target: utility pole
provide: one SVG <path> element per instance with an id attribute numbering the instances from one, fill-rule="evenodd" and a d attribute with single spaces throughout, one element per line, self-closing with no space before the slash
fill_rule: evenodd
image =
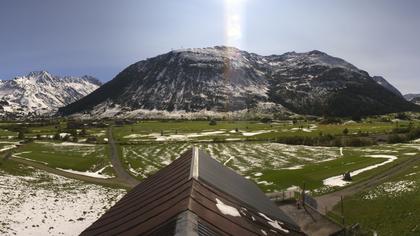
<path id="1" fill-rule="evenodd" d="M 344 207 L 343 200 L 343 196 L 341 196 L 341 208 L 342 222 L 343 226 L 345 224 L 344 215 Z"/>

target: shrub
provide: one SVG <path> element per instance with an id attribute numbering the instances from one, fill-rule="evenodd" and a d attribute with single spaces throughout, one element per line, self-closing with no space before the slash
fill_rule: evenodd
<path id="1" fill-rule="evenodd" d="M 25 135 L 23 131 L 19 131 L 18 134 L 18 139 L 24 139 L 25 137 Z"/>
<path id="2" fill-rule="evenodd" d="M 388 143 L 392 143 L 391 144 L 404 142 L 406 141 L 401 135 L 395 134 L 394 135 L 390 135 L 388 139 Z"/>
<path id="3" fill-rule="evenodd" d="M 346 128 L 342 131 L 344 135 L 348 135 L 349 131 L 348 128 Z"/>
<path id="4" fill-rule="evenodd" d="M 272 121 L 272 119 L 268 117 L 264 117 L 260 119 L 260 122 L 265 123 L 271 123 Z"/>

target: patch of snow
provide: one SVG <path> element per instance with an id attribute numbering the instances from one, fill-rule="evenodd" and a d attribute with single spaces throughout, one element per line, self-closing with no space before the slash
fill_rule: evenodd
<path id="1" fill-rule="evenodd" d="M 87 176 L 97 178 L 105 179 L 109 178 L 113 178 L 113 176 L 110 176 L 102 173 L 102 171 L 106 168 L 110 166 L 106 166 L 95 172 L 87 171 L 78 171 L 70 169 L 68 169 L 56 168 L 56 169 L 70 173 Z"/>
<path id="2" fill-rule="evenodd" d="M 229 141 L 240 141 L 243 139 L 239 138 L 227 138 L 224 140 Z"/>
<path id="3" fill-rule="evenodd" d="M 14 148 L 16 148 L 16 145 L 8 145 L 4 146 L 1 150 L 0 148 L 0 152 L 2 152 L 13 149 Z"/>
<path id="4" fill-rule="evenodd" d="M 378 186 L 363 196 L 363 200 L 364 199 L 370 200 L 375 199 L 381 196 L 394 197 L 398 197 L 405 193 L 410 192 L 411 192 L 417 189 L 416 181 L 400 180 L 402 181 L 392 182 L 387 182 Z"/>
<path id="5" fill-rule="evenodd" d="M 242 135 L 245 136 L 250 137 L 248 136 L 253 136 L 261 134 L 268 133 L 272 132 L 274 130 L 258 130 L 260 131 L 248 132 L 242 132 Z"/>
<path id="6" fill-rule="evenodd" d="M 301 169 L 305 166 L 303 165 L 296 165 L 294 166 L 283 168 L 280 169 L 287 170 L 294 170 Z"/>
<path id="7" fill-rule="evenodd" d="M 216 205 L 218 209 L 221 213 L 225 215 L 229 215 L 235 217 L 241 217 L 241 216 L 239 212 L 236 208 L 225 204 L 220 200 L 217 197 L 216 199 Z"/>
<path id="8" fill-rule="evenodd" d="M 254 173 L 254 176 L 258 177 L 264 175 L 260 172 L 256 172 L 258 173 Z"/>
<path id="9" fill-rule="evenodd" d="M 228 164 L 234 157 L 232 156 L 222 164 L 224 165 Z"/>
<path id="10" fill-rule="evenodd" d="M 93 147 L 97 145 L 94 144 L 77 143 L 73 142 L 63 142 L 59 143 L 51 142 L 44 142 L 36 141 L 36 143 L 43 144 L 43 145 L 60 146 L 78 146 Z"/>
<path id="11" fill-rule="evenodd" d="M 0 203 L 1 207 L 0 222 L 2 222 L 0 229 L 0 234 L 5 236 L 18 235 L 78 235 L 91 224 L 125 194 L 127 190 L 109 188 L 63 177 L 38 170 L 32 173 L 31 176 L 17 176 L 6 174 L 0 170 Z"/>
<path id="12" fill-rule="evenodd" d="M 288 232 L 290 231 L 282 227 L 283 223 L 276 220 L 273 220 L 265 215 L 266 214 L 260 213 L 259 214 L 259 215 L 266 219 L 268 224 L 272 226 L 272 227 L 282 231 L 286 233 L 290 233 Z"/>
<path id="13" fill-rule="evenodd" d="M 392 155 L 367 155 L 367 157 L 378 158 L 383 158 L 387 159 L 387 160 L 381 163 L 373 165 L 354 171 L 350 172 L 351 176 L 355 176 L 359 174 L 376 168 L 385 165 L 394 161 L 398 158 L 397 157 Z M 341 175 L 337 175 L 339 176 L 334 176 L 323 180 L 323 184 L 326 186 L 331 186 L 342 187 L 351 183 L 351 182 L 343 180 L 343 176 Z"/>
<path id="14" fill-rule="evenodd" d="M 68 136 L 72 136 L 71 135 L 70 133 L 59 133 L 60 138 L 64 138 Z"/>

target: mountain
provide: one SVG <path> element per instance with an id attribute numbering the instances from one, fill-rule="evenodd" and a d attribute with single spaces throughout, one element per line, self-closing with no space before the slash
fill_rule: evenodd
<path id="1" fill-rule="evenodd" d="M 414 103 L 420 105 L 420 94 L 407 94 L 405 95 L 404 96 L 404 97 L 406 100 Z"/>
<path id="2" fill-rule="evenodd" d="M 410 101 L 415 98 L 420 97 L 420 94 L 405 94 L 404 97 L 407 101 Z"/>
<path id="3" fill-rule="evenodd" d="M 101 85 L 100 81 L 90 76 L 74 77 L 61 77 L 52 75 L 45 71 L 32 72 L 25 76 L 16 77 L 10 80 L 0 80 L 0 117 L 11 116 L 24 117 L 30 115 L 41 115 L 54 112 L 60 107 L 67 105 L 81 98 L 97 89 Z"/>
<path id="4" fill-rule="evenodd" d="M 388 82 L 387 80 L 380 76 L 373 76 L 372 79 L 378 83 L 380 85 L 397 95 L 401 97 L 403 97 L 403 96 L 400 91 Z"/>
<path id="5" fill-rule="evenodd" d="M 122 71 L 115 78 L 84 98 L 59 110 L 59 114 L 66 115 L 77 113 L 85 113 L 97 116 L 112 116 L 128 114 L 138 111 L 149 111 L 196 112 L 207 111 L 222 112 L 241 111 L 267 104 L 281 108 L 286 108 L 293 112 L 301 114 L 343 116 L 378 114 L 418 109 L 418 107 L 380 85 L 366 72 L 341 59 L 319 51 L 312 51 L 304 53 L 291 52 L 280 55 L 263 56 L 229 47 L 218 46 L 208 48 L 175 50 L 168 53 L 135 63 Z"/>

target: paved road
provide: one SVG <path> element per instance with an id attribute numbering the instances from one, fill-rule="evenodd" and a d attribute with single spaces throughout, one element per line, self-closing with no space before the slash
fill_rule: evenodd
<path id="1" fill-rule="evenodd" d="M 133 187 L 140 183 L 141 182 L 129 174 L 123 166 L 118 155 L 118 153 L 116 145 L 112 135 L 112 130 L 111 126 L 108 130 L 108 141 L 110 148 L 110 156 L 112 165 L 117 175 L 117 177 L 120 181 L 125 183 L 130 186 Z"/>
<path id="2" fill-rule="evenodd" d="M 399 174 L 408 169 L 414 165 L 420 163 L 420 157 L 414 157 L 403 161 L 399 163 L 387 170 L 367 180 L 350 186 L 341 190 L 334 192 L 315 198 L 318 203 L 318 210 L 323 214 L 325 214 L 341 201 L 341 196 L 345 197 L 353 195 L 357 193 L 365 190 L 370 189 L 384 182 L 388 179 Z"/>

